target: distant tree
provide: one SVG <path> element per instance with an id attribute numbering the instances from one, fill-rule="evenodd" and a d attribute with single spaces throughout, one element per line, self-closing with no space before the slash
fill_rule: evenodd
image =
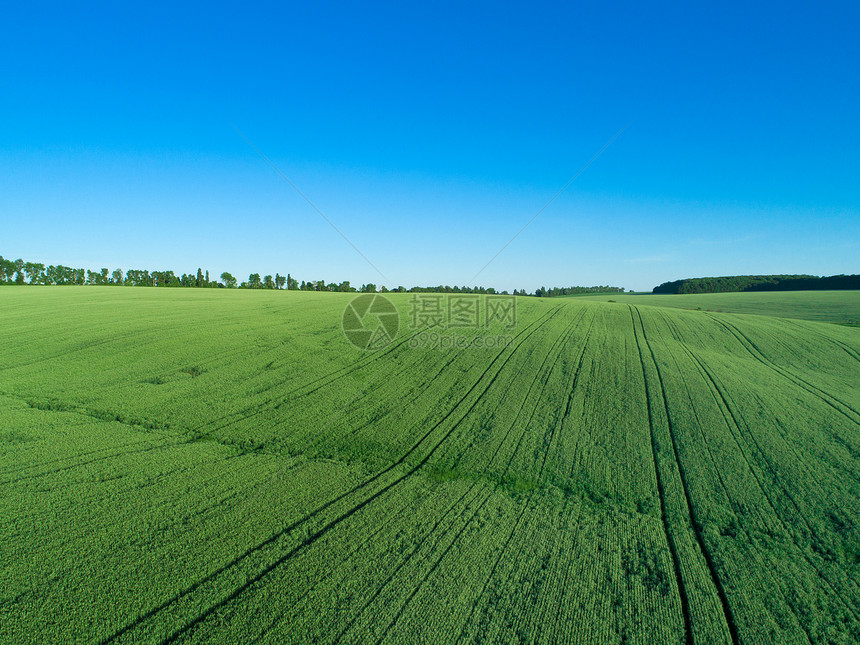
<path id="1" fill-rule="evenodd" d="M 15 282 L 17 284 L 24 284 L 24 276 L 25 278 L 24 269 L 24 262 L 21 258 L 14 261 L 15 273 L 16 271 Z"/>
<path id="2" fill-rule="evenodd" d="M 227 288 L 235 288 L 237 285 L 237 279 L 228 272 L 223 272 L 221 275 L 221 279 L 224 284 Z"/>
<path id="3" fill-rule="evenodd" d="M 295 279 L 294 280 L 288 272 L 287 279 L 287 289 L 290 290 L 297 290 L 299 287 L 298 283 Z"/>
<path id="4" fill-rule="evenodd" d="M 61 267 L 53 265 L 49 265 L 46 270 L 45 275 L 45 280 L 46 284 L 57 285 L 61 284 L 62 277 L 59 270 Z"/>
<path id="5" fill-rule="evenodd" d="M 248 284 L 249 288 L 260 288 L 261 282 L 261 278 L 259 273 L 254 273 L 249 275 Z"/>
<path id="6" fill-rule="evenodd" d="M 208 287 L 210 285 L 209 274 L 208 268 L 205 273 L 204 286 Z"/>
<path id="7" fill-rule="evenodd" d="M 44 274 L 45 268 L 43 264 L 39 263 L 25 262 L 23 268 L 24 272 L 26 273 L 29 280 L 29 284 L 41 284 L 44 280 Z"/>
<path id="8" fill-rule="evenodd" d="M 362 285 L 360 289 L 361 292 L 366 293 L 375 293 L 376 291 L 376 285 L 372 283 L 367 283 L 369 284 Z"/>
<path id="9" fill-rule="evenodd" d="M 273 276 L 269 275 L 265 275 L 263 279 L 263 286 L 268 289 L 274 289 L 275 287 Z"/>
<path id="10" fill-rule="evenodd" d="M 6 283 L 11 278 L 11 273 L 7 273 L 11 270 L 12 263 L 8 260 L 0 256 L 0 283 Z"/>
<path id="11" fill-rule="evenodd" d="M 287 278 L 276 273 L 275 280 L 275 284 L 277 289 L 282 289 L 286 283 L 287 279 Z"/>
<path id="12" fill-rule="evenodd" d="M 112 278 L 111 283 L 117 285 L 123 285 L 124 275 L 122 269 L 118 268 L 112 272 Z"/>
<path id="13" fill-rule="evenodd" d="M 162 287 L 177 286 L 181 286 L 180 278 L 177 277 L 172 270 L 167 271 L 152 271 L 152 275 L 154 286 Z"/>

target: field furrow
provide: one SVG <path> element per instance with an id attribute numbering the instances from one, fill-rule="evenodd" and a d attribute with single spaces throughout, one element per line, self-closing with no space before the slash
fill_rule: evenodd
<path id="1" fill-rule="evenodd" d="M 0 326 L 32 330 L 19 341 L 0 337 L 0 641 L 19 643 L 592 643 L 596 645 L 672 643 L 852 643 L 860 640 L 860 330 L 821 323 L 580 299 L 518 297 L 514 327 L 435 328 L 433 333 L 466 339 L 466 347 L 421 346 L 422 329 L 406 329 L 410 304 L 407 294 L 385 294 L 400 312 L 401 334 L 383 349 L 366 353 L 351 346 L 339 327 L 350 294 L 273 293 L 39 288 L 0 291 Z M 474 343 L 499 333 L 510 339 L 501 345 Z M 45 326 L 62 315 L 62 330 Z"/>

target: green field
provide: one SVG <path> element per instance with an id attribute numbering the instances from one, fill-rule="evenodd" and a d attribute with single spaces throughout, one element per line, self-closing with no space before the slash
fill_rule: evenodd
<path id="1" fill-rule="evenodd" d="M 580 297 L 605 302 L 609 300 L 634 305 L 644 305 L 719 312 L 765 315 L 860 326 L 860 291 L 786 291 L 691 294 L 614 294 L 586 295 Z"/>
<path id="2" fill-rule="evenodd" d="M 341 316 L 352 295 L 302 292 L 106 287 L 0 287 L 0 643 L 326 643 L 860 643 L 860 329 L 818 322 L 648 306 L 656 296 L 616 296 L 617 304 L 583 298 L 518 298 L 518 319 L 510 346 L 461 350 L 414 348 L 405 323 L 395 343 L 370 354 L 351 347 L 341 331 Z M 391 296 L 407 321 L 410 295 Z M 782 316 L 797 306 L 794 294 L 783 296 Z"/>

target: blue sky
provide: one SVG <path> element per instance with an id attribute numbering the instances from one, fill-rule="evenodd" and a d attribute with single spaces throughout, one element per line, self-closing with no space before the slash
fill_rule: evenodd
<path id="1" fill-rule="evenodd" d="M 855 3 L 623 3 L 387 3 L 369 3 L 89 4 L 30 3 L 0 8 L 0 255 L 92 268 L 208 269 L 213 275 L 288 272 L 299 278 L 396 285 L 464 284 L 624 125 L 624 133 L 477 278 L 476 283 L 506 289 L 579 284 L 608 284 L 640 289 L 683 277 L 748 273 L 860 273 L 860 40 L 856 36 L 860 7 Z M 386 275 L 381 277 L 241 139 L 235 125 Z"/>

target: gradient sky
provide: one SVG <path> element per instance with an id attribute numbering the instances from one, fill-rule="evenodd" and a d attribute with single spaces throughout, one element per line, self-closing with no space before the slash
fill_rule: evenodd
<path id="1" fill-rule="evenodd" d="M 6 3 L 0 13 L 0 255 L 84 267 L 230 271 L 243 280 L 252 272 L 389 285 L 465 284 L 617 131 L 630 125 L 474 282 L 502 289 L 608 284 L 640 290 L 683 277 L 753 273 L 860 273 L 860 6 L 856 3 L 481 3 L 235 3 L 164 3 Z M 240 129 L 386 276 L 381 278 L 232 128 Z"/>

